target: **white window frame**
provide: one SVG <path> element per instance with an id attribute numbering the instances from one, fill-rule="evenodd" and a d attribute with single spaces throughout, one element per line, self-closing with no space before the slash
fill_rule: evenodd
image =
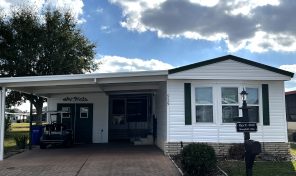
<path id="1" fill-rule="evenodd" d="M 80 118 L 83 119 L 87 119 L 89 116 L 89 107 L 82 107 L 84 106 L 80 107 Z M 82 113 L 86 113 L 88 115 L 86 117 L 82 117 Z M 87 109 L 87 112 L 82 112 L 82 109 L 85 108 Z"/>
<path id="2" fill-rule="evenodd" d="M 194 82 L 191 87 L 191 102 L 192 108 L 191 106 L 192 118 L 192 124 L 198 126 L 203 126 L 216 125 L 217 121 L 217 97 L 217 86 L 214 84 L 204 84 L 198 83 L 194 84 Z M 196 119 L 196 110 L 195 93 L 195 89 L 198 88 L 202 88 L 204 87 L 211 87 L 212 89 L 212 95 L 213 101 L 212 99 L 213 113 L 213 121 L 211 122 L 197 122 Z"/>
<path id="3" fill-rule="evenodd" d="M 250 85 L 246 85 L 246 86 L 243 87 L 246 89 L 247 92 L 247 88 L 256 88 L 258 91 L 258 104 L 247 104 L 247 106 L 252 106 L 250 107 L 255 106 L 259 107 L 258 108 L 258 112 L 259 110 L 258 115 L 258 120 L 260 120 L 256 123 L 260 124 L 262 124 L 260 123 L 264 120 L 260 118 L 263 116 L 261 114 L 262 110 L 260 109 L 262 108 L 261 101 L 262 97 L 261 99 L 261 90 L 259 86 Z"/>
<path id="4" fill-rule="evenodd" d="M 238 106 L 238 108 L 241 106 L 241 100 L 240 95 L 239 95 L 242 89 L 240 89 L 240 86 L 236 84 L 237 85 L 233 84 L 224 84 L 220 86 L 219 87 L 219 96 L 218 100 L 219 100 L 218 108 L 220 112 L 219 115 L 221 125 L 222 124 L 232 124 L 236 122 L 223 122 L 223 112 L 222 107 L 225 106 Z M 223 104 L 222 101 L 222 88 L 237 88 L 238 92 L 238 103 L 236 104 Z M 239 116 L 243 115 L 242 114 L 240 109 L 238 109 L 238 117 Z"/>
<path id="5" fill-rule="evenodd" d="M 62 118 L 65 119 L 69 119 L 70 117 L 70 112 L 71 108 L 69 106 L 65 106 L 63 107 L 62 108 Z M 64 116 L 64 114 L 68 114 L 68 116 Z M 67 110 L 64 109 L 68 108 L 67 109 Z"/>
<path id="6" fill-rule="evenodd" d="M 263 121 L 262 102 L 262 94 L 261 83 L 251 82 L 248 83 L 244 82 L 230 83 L 232 82 L 218 82 L 212 83 L 206 82 L 202 82 L 194 83 L 193 81 L 191 88 L 191 102 L 192 108 L 191 106 L 192 112 L 192 125 L 197 126 L 213 126 L 217 125 L 226 126 L 234 126 L 236 122 L 223 123 L 222 114 L 222 87 L 233 87 L 238 88 L 238 106 L 240 107 L 242 106 L 242 102 L 240 94 L 244 87 L 245 88 L 257 88 L 258 90 L 258 100 L 259 102 L 257 106 L 259 106 L 259 122 L 256 123 L 262 125 Z M 213 104 L 213 122 L 196 122 L 196 112 L 195 108 L 196 104 L 195 99 L 195 88 L 199 88 L 197 87 L 210 87 L 212 88 Z M 242 117 L 242 112 L 240 108 L 239 111 L 239 117 Z M 252 105 L 251 103 L 250 106 Z"/>
<path id="7" fill-rule="evenodd" d="M 198 86 L 194 87 L 194 108 L 193 112 L 194 110 L 194 115 L 195 123 L 214 123 L 214 90 L 213 86 Z M 196 106 L 212 106 L 212 111 L 213 117 L 212 122 L 197 122 L 196 115 Z M 196 89 L 198 88 L 211 88 L 212 92 L 212 103 L 210 104 L 198 104 L 196 101 Z"/>
<path id="8" fill-rule="evenodd" d="M 235 122 L 223 123 L 222 114 L 222 87 L 237 87 L 238 89 L 238 99 L 239 107 L 243 106 L 242 105 L 242 102 L 240 94 L 244 87 L 245 88 L 257 88 L 258 90 L 258 98 L 259 104 L 258 102 L 259 110 L 259 122 L 256 123 L 258 124 L 262 124 L 263 120 L 262 121 L 263 116 L 262 107 L 262 103 L 261 86 L 255 83 L 240 83 L 234 84 L 228 83 L 230 84 L 225 83 L 223 84 L 219 84 L 218 89 L 218 94 L 217 98 L 218 102 L 216 105 L 218 110 L 218 120 L 219 124 L 224 126 L 235 125 Z M 239 117 L 242 117 L 242 112 L 240 108 L 239 111 Z M 249 107 L 249 104 L 248 105 Z"/>

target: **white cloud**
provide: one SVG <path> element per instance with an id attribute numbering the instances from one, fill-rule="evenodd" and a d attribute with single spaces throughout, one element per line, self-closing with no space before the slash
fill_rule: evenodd
<path id="1" fill-rule="evenodd" d="M 262 52 L 275 51 L 292 52 L 296 51 L 296 24 L 292 17 L 296 15 L 296 0 L 231 0 L 227 1 L 217 0 L 154 0 L 149 1 L 143 0 L 108 0 L 112 3 L 121 7 L 123 18 L 121 22 L 122 27 L 127 28 L 128 30 L 141 32 L 150 31 L 154 32 L 160 37 L 166 37 L 170 38 L 181 37 L 197 40 L 220 41 L 225 41 L 228 47 L 229 51 L 233 52 L 242 49 L 247 49 L 253 52 Z"/>
<path id="2" fill-rule="evenodd" d="M 6 9 L 9 9 L 11 4 L 5 0 L 0 0 L 0 9 L 1 11 L 5 11 L 4 14 L 6 11 Z"/>
<path id="3" fill-rule="evenodd" d="M 84 5 L 83 0 L 25 0 L 27 1 L 19 0 L 0 0 L 0 9 L 2 9 L 5 14 L 9 14 L 10 10 L 14 8 L 23 7 L 21 6 L 26 6 L 35 7 L 31 10 L 35 10 L 36 12 L 40 12 L 46 8 L 51 7 L 49 8 L 58 9 L 64 11 L 70 11 L 78 23 L 82 23 L 86 22 L 84 18 L 82 18 Z"/>
<path id="4" fill-rule="evenodd" d="M 201 5 L 204 6 L 212 7 L 218 4 L 219 2 L 219 0 L 188 0 L 192 3 L 196 3 Z"/>
<path id="5" fill-rule="evenodd" d="M 77 23 L 80 24 L 86 23 L 87 21 L 85 18 L 81 18 L 77 20 Z"/>
<path id="6" fill-rule="evenodd" d="M 288 80 L 285 84 L 285 89 L 286 93 L 288 91 L 292 91 L 296 90 L 296 79 L 294 74 L 294 78 L 292 78 L 289 82 Z M 296 73 L 296 64 L 293 64 L 289 65 L 282 65 L 278 68 L 288 71 L 293 72 L 295 75 Z"/>
<path id="7" fill-rule="evenodd" d="M 112 28 L 111 30 L 110 26 L 106 26 L 104 25 L 100 27 L 101 32 L 107 33 L 111 33 L 112 32 Z"/>
<path id="8" fill-rule="evenodd" d="M 96 10 L 97 13 L 103 13 L 104 11 L 104 9 L 100 7 L 99 6 Z"/>
<path id="9" fill-rule="evenodd" d="M 292 64 L 290 65 L 281 65 L 279 68 L 281 69 L 295 73 L 296 73 L 296 64 Z"/>
<path id="10" fill-rule="evenodd" d="M 165 70 L 173 68 L 173 66 L 167 63 L 165 63 L 159 60 L 153 59 L 147 60 L 136 58 L 128 58 L 117 56 L 102 56 L 101 58 L 97 60 L 97 61 L 101 63 L 98 70 L 94 72 L 101 73 L 120 72 L 142 71 L 155 70 Z"/>
<path id="11" fill-rule="evenodd" d="M 296 85 L 295 87 L 287 88 L 285 88 L 285 92 L 295 91 L 296 89 Z"/>

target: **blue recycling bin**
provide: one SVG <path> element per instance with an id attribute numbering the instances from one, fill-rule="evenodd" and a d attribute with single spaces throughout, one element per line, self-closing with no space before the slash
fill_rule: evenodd
<path id="1" fill-rule="evenodd" d="M 43 134 L 43 128 L 45 127 L 41 126 L 35 126 L 37 125 L 33 126 L 32 127 L 32 145 L 39 145 L 40 143 L 40 138 Z"/>

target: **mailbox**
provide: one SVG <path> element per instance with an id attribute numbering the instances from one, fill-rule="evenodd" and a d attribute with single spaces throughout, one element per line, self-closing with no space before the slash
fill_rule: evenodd
<path id="1" fill-rule="evenodd" d="M 248 140 L 245 142 L 246 148 L 246 152 L 254 155 L 257 155 L 261 153 L 261 145 L 258 141 Z"/>

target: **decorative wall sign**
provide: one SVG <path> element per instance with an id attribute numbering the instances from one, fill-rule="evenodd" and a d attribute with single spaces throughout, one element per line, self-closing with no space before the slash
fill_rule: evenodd
<path id="1" fill-rule="evenodd" d="M 73 96 L 75 97 L 66 97 L 62 99 L 63 101 L 74 102 L 84 102 L 88 101 L 88 99 L 84 97 L 79 97 Z"/>

